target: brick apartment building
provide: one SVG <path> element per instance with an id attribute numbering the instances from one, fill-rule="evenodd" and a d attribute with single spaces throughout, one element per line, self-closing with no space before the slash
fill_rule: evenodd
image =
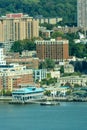
<path id="1" fill-rule="evenodd" d="M 7 64 L 16 63 L 20 64 L 21 65 L 27 65 L 25 66 L 29 69 L 38 69 L 39 63 L 39 59 L 37 58 L 26 56 L 20 56 L 17 52 L 16 54 L 12 54 L 8 55 L 5 59 Z"/>
<path id="2" fill-rule="evenodd" d="M 34 17 L 30 17 L 27 15 L 23 15 L 23 13 L 15 13 L 11 14 L 6 14 L 6 16 L 4 16 L 0 17 L 0 42 L 5 42 L 14 41 L 26 39 L 30 39 L 34 37 L 38 37 L 39 35 L 39 31 L 38 24 L 39 24 L 37 20 L 35 19 L 32 18 Z"/>
<path id="3" fill-rule="evenodd" d="M 52 39 L 50 40 L 37 40 L 35 41 L 36 45 L 37 56 L 40 60 L 44 60 L 44 59 L 48 58 L 52 59 L 56 61 L 60 61 L 67 60 L 69 57 L 69 51 L 68 42 L 70 41 L 66 40 L 58 39 L 59 40 Z"/>
<path id="4" fill-rule="evenodd" d="M 4 87 L 5 90 L 11 90 L 11 91 L 16 88 L 19 88 L 21 85 L 32 84 L 34 83 L 33 78 L 33 70 L 29 69 L 25 69 L 27 68 L 24 66 L 17 65 L 14 67 L 13 65 L 7 66 L 8 65 L 1 67 L 0 66 L 1 71 L 0 72 L 0 89 L 1 91 Z"/>

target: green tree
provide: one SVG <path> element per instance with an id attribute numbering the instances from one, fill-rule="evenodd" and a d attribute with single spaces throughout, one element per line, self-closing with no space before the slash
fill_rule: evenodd
<path id="1" fill-rule="evenodd" d="M 64 73 L 64 66 L 61 66 L 60 69 L 60 73 Z"/>
<path id="2" fill-rule="evenodd" d="M 39 65 L 39 69 L 46 69 L 46 63 L 44 62 L 40 62 Z"/>
<path id="3" fill-rule="evenodd" d="M 56 33 L 55 31 L 52 35 L 52 38 L 63 37 L 64 35 L 64 33 L 56 31 Z"/>
<path id="4" fill-rule="evenodd" d="M 36 50 L 36 45 L 34 41 L 34 39 L 30 40 L 29 39 L 25 39 L 23 40 L 15 41 L 12 46 L 11 49 L 11 51 L 15 52 L 19 52 L 20 53 L 25 50 L 30 50 L 31 51 Z"/>
<path id="5" fill-rule="evenodd" d="M 49 69 L 54 69 L 55 65 L 55 62 L 51 59 L 45 59 L 46 68 Z"/>
<path id="6" fill-rule="evenodd" d="M 50 96 L 51 92 L 52 91 L 48 90 L 44 92 L 44 95 L 49 96 Z"/>
<path id="7" fill-rule="evenodd" d="M 11 48 L 11 51 L 17 52 L 21 53 L 23 50 L 23 48 L 21 44 L 21 41 L 18 41 L 14 42 Z"/>

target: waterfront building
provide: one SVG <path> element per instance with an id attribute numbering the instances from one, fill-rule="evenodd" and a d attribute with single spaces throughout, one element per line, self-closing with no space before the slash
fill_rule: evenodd
<path id="1" fill-rule="evenodd" d="M 11 91 L 17 88 L 20 88 L 21 84 L 23 85 L 24 84 L 33 84 L 34 83 L 33 80 L 33 70 L 31 69 L 26 69 L 26 66 L 22 66 L 21 64 L 21 66 L 17 64 L 15 65 L 16 64 L 12 64 L 10 65 L 0 66 L 0 85 L 1 83 L 0 89 L 10 90 Z"/>
<path id="2" fill-rule="evenodd" d="M 35 101 L 38 100 L 43 99 L 43 95 L 44 89 L 42 88 L 37 88 L 34 86 L 30 85 L 25 88 L 21 88 L 13 91 L 12 94 L 12 102 L 14 102 L 18 103 L 16 102 L 21 103 L 26 103 L 30 101 L 31 103 L 31 101 Z"/>
<path id="3" fill-rule="evenodd" d="M 54 40 L 56 39 L 53 39 L 49 40 L 37 40 L 35 41 L 36 45 L 37 56 L 39 59 L 44 61 L 46 58 L 52 59 L 56 61 L 60 61 L 67 60 L 69 57 L 69 46 L 68 48 L 69 41 L 67 40 L 60 39 Z"/>
<path id="4" fill-rule="evenodd" d="M 34 18 L 27 15 L 23 15 L 23 13 L 13 13 L 11 14 L 6 14 L 6 16 L 4 16 L 0 17 L 0 42 L 5 42 L 14 41 L 26 39 L 30 39 L 34 37 L 38 37 L 39 35 L 38 21 L 36 19 L 32 19 Z"/>
<path id="5" fill-rule="evenodd" d="M 77 25 L 81 27 L 85 27 L 83 28 L 87 27 L 87 0 L 77 0 Z"/>

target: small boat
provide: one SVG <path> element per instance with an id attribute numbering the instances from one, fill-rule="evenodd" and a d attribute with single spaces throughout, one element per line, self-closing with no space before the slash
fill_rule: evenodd
<path id="1" fill-rule="evenodd" d="M 40 105 L 45 105 L 50 106 L 53 105 L 51 106 L 55 105 L 59 105 L 61 103 L 57 102 L 52 102 L 46 101 L 48 102 L 41 102 Z"/>

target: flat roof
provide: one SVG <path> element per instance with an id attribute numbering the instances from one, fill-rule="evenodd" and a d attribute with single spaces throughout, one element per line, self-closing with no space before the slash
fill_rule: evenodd
<path id="1" fill-rule="evenodd" d="M 12 94 L 24 94 L 31 93 L 29 94 L 33 93 L 37 93 L 42 92 L 45 90 L 42 88 L 31 87 L 27 87 L 25 88 L 21 88 L 13 91 Z"/>

